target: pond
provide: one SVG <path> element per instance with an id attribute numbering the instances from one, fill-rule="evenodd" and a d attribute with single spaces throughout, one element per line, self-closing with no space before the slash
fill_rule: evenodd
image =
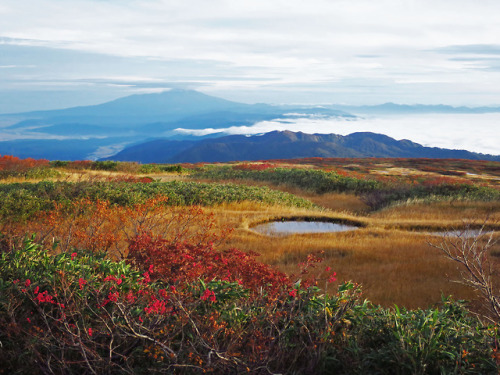
<path id="1" fill-rule="evenodd" d="M 318 233 L 325 233 L 349 231 L 359 229 L 355 226 L 331 222 L 317 221 L 276 221 L 265 223 L 252 227 L 253 230 L 266 235 L 277 236 L 281 236 L 293 234 Z"/>

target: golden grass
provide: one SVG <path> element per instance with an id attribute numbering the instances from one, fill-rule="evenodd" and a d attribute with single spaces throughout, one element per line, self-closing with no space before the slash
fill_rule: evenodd
<path id="1" fill-rule="evenodd" d="M 333 211 L 340 211 L 348 213 L 357 214 L 365 214 L 369 212 L 369 208 L 358 196 L 351 194 L 330 193 L 319 195 L 307 194 L 296 192 L 295 194 L 300 196 L 311 201 L 317 205 Z"/>
<path id="2" fill-rule="evenodd" d="M 218 182 L 238 184 L 242 185 L 271 187 L 273 189 L 293 194 L 311 201 L 320 207 L 328 210 L 341 211 L 352 214 L 364 214 L 369 212 L 370 208 L 360 198 L 354 194 L 344 193 L 336 193 L 316 194 L 306 192 L 299 188 L 284 184 L 280 185 L 274 185 L 266 182 L 249 180 L 234 179 L 232 180 L 223 180 Z M 215 181 L 208 179 L 190 179 L 194 181 L 212 183 Z"/>
<path id="3" fill-rule="evenodd" d="M 426 235 L 425 232 L 416 232 L 394 229 L 398 218 L 406 217 L 405 222 L 410 226 L 431 226 L 444 227 L 461 222 L 462 209 L 444 210 L 441 204 L 426 206 L 411 207 L 410 214 L 405 214 L 405 210 L 392 209 L 401 213 L 391 216 L 388 212 L 364 216 L 349 214 L 346 209 L 342 212 L 328 210 L 326 211 L 303 210 L 253 203 L 223 204 L 212 210 L 221 226 L 231 226 L 235 229 L 231 237 L 223 246 L 227 248 L 233 248 L 260 253 L 259 260 L 277 267 L 287 273 L 299 274 L 298 264 L 305 261 L 309 254 L 322 252 L 324 261 L 314 272 L 319 272 L 328 266 L 337 272 L 339 281 L 350 280 L 362 284 L 365 297 L 375 303 L 390 306 L 395 304 L 409 308 L 423 308 L 439 303 L 442 295 L 452 295 L 455 299 L 477 300 L 475 293 L 466 286 L 450 281 L 460 279 L 460 274 L 455 263 L 445 258 L 444 254 L 429 245 L 429 242 L 439 243 L 443 238 Z M 335 219 L 358 221 L 367 226 L 354 231 L 339 233 L 311 234 L 298 234 L 281 237 L 271 237 L 254 232 L 251 228 L 253 224 L 278 218 L 302 216 L 307 217 L 320 217 Z M 474 213 L 482 214 L 488 205 L 478 204 Z M 471 205 L 464 203 L 461 207 L 466 210 L 472 209 Z M 434 213 L 427 222 L 424 217 L 430 213 Z M 417 216 L 419 208 L 427 213 Z M 419 220 L 410 220 L 415 216 Z M 500 255 L 500 248 L 495 251 Z"/>
<path id="4" fill-rule="evenodd" d="M 137 178 L 150 177 L 159 182 L 175 181 L 183 181 L 188 180 L 187 174 L 171 173 L 165 172 L 144 174 L 136 173 L 131 174 L 126 172 L 120 171 L 87 170 L 71 170 L 63 168 L 54 168 L 61 174 L 56 177 L 28 179 L 24 177 L 10 177 L 0 180 L 1 183 L 20 183 L 27 182 L 36 183 L 44 180 L 74 182 L 83 182 L 106 181 L 132 176 Z"/>
<path id="5" fill-rule="evenodd" d="M 181 175 L 178 173 L 165 173 L 167 172 L 143 174 L 136 173 L 132 174 L 124 172 L 118 171 L 87 170 L 75 171 L 70 171 L 62 169 L 61 172 L 64 175 L 53 180 L 74 182 L 103 180 L 118 179 L 122 177 L 126 177 L 133 176 L 139 178 L 146 177 L 150 177 L 157 181 L 164 182 L 176 180 L 186 180 L 186 175 Z"/>
<path id="6" fill-rule="evenodd" d="M 417 204 L 396 206 L 381 210 L 370 215 L 371 218 L 388 222 L 413 221 L 435 222 L 439 223 L 446 222 L 456 222 L 471 221 L 480 222 L 487 217 L 493 222 L 500 222 L 500 202 L 484 202 L 462 201 L 457 201 L 453 202 L 441 202 L 429 204 Z"/>

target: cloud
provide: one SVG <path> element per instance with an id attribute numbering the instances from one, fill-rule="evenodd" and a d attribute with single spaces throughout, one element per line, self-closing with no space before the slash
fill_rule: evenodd
<path id="1" fill-rule="evenodd" d="M 260 101 L 264 89 L 275 93 L 266 95 L 274 101 L 306 100 L 324 101 L 339 100 L 354 103 L 360 98 L 371 102 L 396 101 L 401 90 L 407 91 L 406 98 L 416 97 L 418 102 L 435 103 L 439 101 L 455 104 L 490 103 L 492 96 L 488 87 L 490 83 L 500 86 L 500 78 L 468 62 L 451 59 L 463 55 L 498 54 L 497 37 L 500 33 L 498 18 L 500 2 L 491 0 L 474 1 L 388 0 L 312 0 L 306 3 L 301 0 L 212 0 L 193 0 L 178 2 L 163 0 L 110 0 L 106 1 L 70 0 L 45 0 L 3 0 L 0 9 L 0 47 L 17 46 L 32 49 L 30 63 L 42 61 L 40 71 L 8 78 L 25 86 L 32 79 L 50 81 L 54 78 L 75 82 L 101 76 L 137 76 L 164 82 L 192 82 L 202 89 L 217 94 L 241 96 L 250 101 Z M 10 54 L 0 55 L 0 65 L 21 65 L 27 56 L 11 48 Z M 457 83 L 446 91 L 440 81 Z M 289 91 L 305 87 L 309 90 L 301 95 Z M 366 87 L 348 85 L 357 80 L 363 81 Z M 5 56 L 14 61 L 4 62 Z"/>
<path id="2" fill-rule="evenodd" d="M 468 54 L 481 55 L 500 55 L 500 45 L 494 44 L 474 44 L 472 45 L 455 45 L 438 48 L 436 50 L 437 52 L 449 54 L 457 54 L 461 55 L 465 54 L 470 55 Z"/>
<path id="3" fill-rule="evenodd" d="M 35 65 L 0 65 L 0 69 L 11 69 L 28 68 L 34 68 L 37 66 Z"/>
<path id="4" fill-rule="evenodd" d="M 341 118 L 312 118 L 308 117 L 294 119 L 266 121 L 260 122 L 252 126 L 234 126 L 222 129 L 176 129 L 177 133 L 199 136 L 218 133 L 235 134 L 241 135 L 260 134 L 276 130 L 280 131 L 287 130 L 298 132 L 326 134 L 333 133 L 343 135 L 366 131 L 385 134 L 396 139 L 408 139 L 425 146 L 455 149 L 461 149 L 488 154 L 499 155 L 500 134 L 491 131 L 500 121 L 500 113 L 490 113 L 488 114 L 435 114 L 376 117 L 359 117 L 355 119 Z"/>

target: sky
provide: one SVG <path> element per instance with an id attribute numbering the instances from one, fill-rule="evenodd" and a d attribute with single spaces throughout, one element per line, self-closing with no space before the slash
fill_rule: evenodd
<path id="1" fill-rule="evenodd" d="M 171 88 L 195 89 L 208 94 L 246 103 L 375 104 L 390 102 L 409 104 L 500 105 L 500 1 L 494 0 L 272 0 L 1 0 L 0 5 L 0 113 L 6 113 L 94 104 L 135 93 L 157 92 Z"/>

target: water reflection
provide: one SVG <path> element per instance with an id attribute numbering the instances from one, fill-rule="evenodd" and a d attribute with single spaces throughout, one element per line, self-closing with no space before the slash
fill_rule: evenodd
<path id="1" fill-rule="evenodd" d="M 359 228 L 355 226 L 330 222 L 312 221 L 275 221 L 258 225 L 252 228 L 253 230 L 266 235 L 281 236 L 299 233 L 324 233 L 348 231 L 357 229 Z"/>

